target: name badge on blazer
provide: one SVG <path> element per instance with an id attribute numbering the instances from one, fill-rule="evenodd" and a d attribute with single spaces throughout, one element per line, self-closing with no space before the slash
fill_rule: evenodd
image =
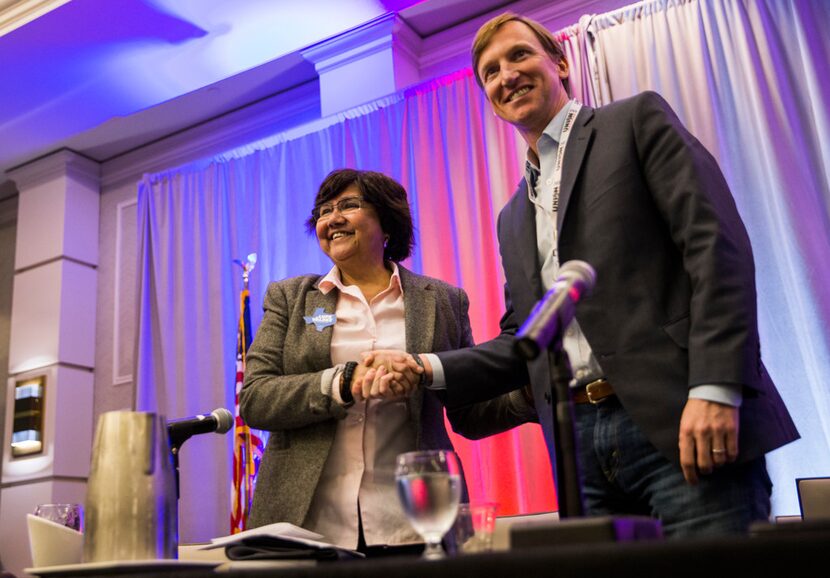
<path id="1" fill-rule="evenodd" d="M 336 321 L 336 315 L 333 313 L 327 313 L 322 307 L 317 307 L 312 316 L 304 316 L 304 320 L 308 326 L 313 324 L 318 332 L 322 332 L 326 327 L 333 326 Z"/>

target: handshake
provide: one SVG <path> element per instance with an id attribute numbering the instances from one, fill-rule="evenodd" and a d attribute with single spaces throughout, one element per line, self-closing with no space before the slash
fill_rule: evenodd
<path id="1" fill-rule="evenodd" d="M 410 353 L 398 350 L 376 350 L 362 353 L 362 358 L 355 370 L 349 387 L 354 401 L 360 401 L 372 399 L 401 399 L 407 397 L 413 393 L 421 383 L 431 383 L 431 368 L 428 361 L 423 360 L 427 367 L 421 366 Z"/>

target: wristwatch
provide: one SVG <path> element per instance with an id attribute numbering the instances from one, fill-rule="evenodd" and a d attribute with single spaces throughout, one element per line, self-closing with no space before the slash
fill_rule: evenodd
<path id="1" fill-rule="evenodd" d="M 354 361 L 346 362 L 345 367 L 342 373 L 339 388 L 340 396 L 345 408 L 351 407 L 355 402 L 351 389 L 351 383 L 358 363 Z"/>
<path id="2" fill-rule="evenodd" d="M 412 356 L 418 366 L 420 366 L 424 371 L 420 375 L 419 383 L 418 385 L 423 387 L 426 383 L 427 379 L 426 370 L 423 362 L 419 354 L 412 354 Z"/>

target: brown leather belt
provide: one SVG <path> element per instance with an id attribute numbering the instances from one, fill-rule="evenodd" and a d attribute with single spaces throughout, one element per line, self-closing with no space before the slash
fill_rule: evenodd
<path id="1" fill-rule="evenodd" d="M 571 393 L 571 398 L 574 403 L 579 404 L 589 403 L 596 404 L 609 397 L 615 395 L 613 388 L 607 380 L 603 379 L 598 379 L 583 386 L 573 389 Z"/>

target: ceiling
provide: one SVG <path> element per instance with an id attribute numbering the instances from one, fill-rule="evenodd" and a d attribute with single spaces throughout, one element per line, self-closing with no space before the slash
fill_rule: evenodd
<path id="1" fill-rule="evenodd" d="M 390 12 L 397 12 L 422 39 L 470 19 L 512 3 L 504 0 L 74 0 L 0 0 L 0 184 L 7 170 L 65 146 L 98 161 L 106 161 L 137 147 L 317 78 L 313 65 L 301 57 L 299 51 Z"/>

